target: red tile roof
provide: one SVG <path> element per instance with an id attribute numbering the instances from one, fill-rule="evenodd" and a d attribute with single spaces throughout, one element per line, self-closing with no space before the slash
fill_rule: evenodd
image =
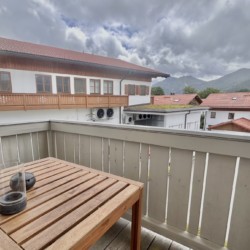
<path id="1" fill-rule="evenodd" d="M 211 126 L 210 125 L 209 129 L 217 129 L 223 127 L 223 126 L 231 124 L 236 125 L 236 126 L 241 128 L 246 131 L 250 132 L 250 120 L 246 118 L 241 118 L 227 122 L 225 122 Z"/>
<path id="2" fill-rule="evenodd" d="M 250 92 L 237 92 L 235 93 L 219 93 L 211 94 L 205 99 L 204 99 L 202 104 L 200 105 L 203 106 L 214 108 L 228 108 L 226 109 L 235 108 L 250 109 Z"/>
<path id="3" fill-rule="evenodd" d="M 56 59 L 60 59 L 78 62 L 86 63 L 115 68 L 126 69 L 135 71 L 151 75 L 154 77 L 160 76 L 164 77 L 168 77 L 170 75 L 148 68 L 144 67 L 124 61 L 118 59 L 107 57 L 95 55 L 59 48 L 49 46 L 14 40 L 10 39 L 2 38 L 0 36 L 0 53 L 13 53 L 21 55 L 28 55 L 52 58 Z"/>
<path id="4" fill-rule="evenodd" d="M 163 104 L 170 105 L 174 104 L 189 105 L 195 98 L 197 102 L 201 103 L 202 101 L 198 95 L 196 94 L 177 94 L 173 95 L 169 95 L 157 96 L 152 96 L 152 104 Z"/>

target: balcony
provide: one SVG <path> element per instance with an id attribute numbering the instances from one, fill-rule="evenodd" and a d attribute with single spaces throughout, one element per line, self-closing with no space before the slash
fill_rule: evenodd
<path id="1" fill-rule="evenodd" d="M 128 105 L 128 96 L 110 95 L 80 95 L 60 94 L 56 95 L 56 94 L 51 95 L 45 94 L 6 94 L 0 93 L 0 111 L 26 110 L 56 109 L 73 109 L 94 108 L 103 107 L 101 108 L 110 107 L 119 107 Z"/>
<path id="2" fill-rule="evenodd" d="M 142 218 L 144 227 L 191 248 L 209 250 L 216 249 L 245 250 L 249 249 L 250 241 L 249 237 L 250 219 L 249 215 L 250 207 L 249 195 L 250 165 L 250 136 L 220 134 L 208 132 L 192 132 L 154 128 L 114 125 L 107 125 L 53 121 L 47 122 L 0 125 L 0 162 L 16 159 L 27 162 L 51 156 L 71 162 L 143 182 L 145 186 Z M 131 217 L 128 212 L 126 218 Z"/>

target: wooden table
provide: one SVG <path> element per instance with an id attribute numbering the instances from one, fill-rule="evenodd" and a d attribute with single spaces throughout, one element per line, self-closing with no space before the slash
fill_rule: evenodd
<path id="1" fill-rule="evenodd" d="M 35 173 L 37 181 L 35 185 L 27 194 L 28 203 L 26 209 L 17 215 L 7 216 L 0 215 L 0 249 L 12 250 L 21 249 L 31 250 L 44 249 L 52 249 L 56 250 L 69 249 L 87 249 L 97 241 L 131 206 L 132 209 L 131 249 L 140 249 L 141 219 L 141 210 L 143 185 L 144 184 L 106 173 L 105 173 L 64 161 L 53 158 L 47 158 L 25 164 L 25 171 Z M 5 170 L 6 179 L 6 183 L 8 183 L 9 178 L 14 172 L 12 168 Z"/>

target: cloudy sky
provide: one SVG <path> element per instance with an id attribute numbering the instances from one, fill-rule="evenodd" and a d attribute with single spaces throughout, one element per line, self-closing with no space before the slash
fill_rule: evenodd
<path id="1" fill-rule="evenodd" d="M 243 67 L 250 68 L 250 0 L 244 0 L 111 0 L 0 0 L 0 36 L 8 38 L 44 44 L 96 54 L 118 58 L 169 73 L 173 76 L 191 75 L 204 79 L 213 79 Z"/>

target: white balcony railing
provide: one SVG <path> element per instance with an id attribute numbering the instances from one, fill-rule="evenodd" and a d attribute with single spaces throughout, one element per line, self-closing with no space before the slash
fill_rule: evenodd
<path id="1" fill-rule="evenodd" d="M 19 159 L 25 162 L 49 156 L 53 156 L 61 159 L 144 182 L 145 186 L 143 213 L 143 225 L 165 236 L 195 249 L 226 249 L 239 250 L 249 249 L 250 241 L 249 235 L 250 219 L 248 214 L 250 210 L 249 192 L 250 174 L 250 136 L 218 134 L 207 132 L 196 132 L 178 131 L 153 128 L 126 126 L 116 126 L 69 122 L 53 122 L 0 126 L 0 163 L 2 160 Z"/>

